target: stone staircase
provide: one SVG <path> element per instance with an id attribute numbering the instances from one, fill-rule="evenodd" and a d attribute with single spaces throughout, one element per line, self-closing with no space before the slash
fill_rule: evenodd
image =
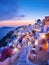
<path id="1" fill-rule="evenodd" d="M 26 47 L 25 50 L 26 52 L 23 54 L 22 50 L 20 53 L 20 56 L 18 60 L 15 61 L 14 65 L 36 65 L 34 64 L 29 62 L 27 59 L 28 47 Z M 23 50 L 24 50 L 24 49 L 23 48 Z"/>

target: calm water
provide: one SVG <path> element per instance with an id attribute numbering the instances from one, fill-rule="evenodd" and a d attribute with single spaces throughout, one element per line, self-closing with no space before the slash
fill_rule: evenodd
<path id="1" fill-rule="evenodd" d="M 0 41 L 9 31 L 10 33 L 10 31 L 15 29 L 15 27 L 11 27 L 13 28 L 0 28 Z"/>

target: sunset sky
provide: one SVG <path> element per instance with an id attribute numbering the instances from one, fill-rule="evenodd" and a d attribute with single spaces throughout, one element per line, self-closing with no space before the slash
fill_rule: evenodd
<path id="1" fill-rule="evenodd" d="M 42 19 L 46 16 L 49 16 L 49 0 L 0 0 L 0 26 L 13 26 L 25 24 L 29 24 L 29 23 L 33 24 L 35 19 L 39 19 L 38 18 Z"/>

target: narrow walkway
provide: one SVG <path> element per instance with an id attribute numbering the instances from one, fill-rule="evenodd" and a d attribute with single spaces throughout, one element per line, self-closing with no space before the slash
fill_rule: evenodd
<path id="1" fill-rule="evenodd" d="M 20 52 L 19 57 L 13 64 L 9 64 L 12 65 L 44 65 L 40 63 L 38 64 L 34 64 L 30 62 L 29 61 L 27 57 L 28 52 L 29 50 L 29 46 L 25 47 L 23 47 Z M 49 65 L 49 64 L 48 63 L 48 65 Z"/>
<path id="2" fill-rule="evenodd" d="M 36 65 L 31 63 L 27 60 L 27 56 L 29 48 L 30 47 L 25 47 L 27 48 L 22 48 L 22 51 L 20 52 L 20 56 L 18 60 L 17 59 L 13 65 Z"/>

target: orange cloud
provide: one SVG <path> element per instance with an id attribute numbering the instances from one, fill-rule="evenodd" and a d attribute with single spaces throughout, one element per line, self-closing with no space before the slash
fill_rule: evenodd
<path id="1" fill-rule="evenodd" d="M 33 24 L 36 23 L 32 20 L 15 20 L 17 21 L 7 20 L 9 21 L 4 21 L 0 22 L 0 26 L 12 26 L 23 25 Z"/>

